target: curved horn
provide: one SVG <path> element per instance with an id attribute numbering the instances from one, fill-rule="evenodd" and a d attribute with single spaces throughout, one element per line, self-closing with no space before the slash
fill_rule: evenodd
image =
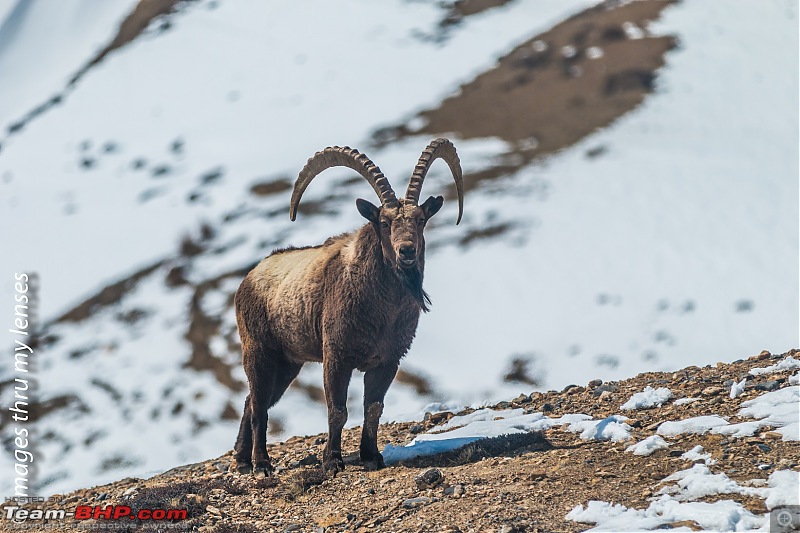
<path id="1" fill-rule="evenodd" d="M 459 159 L 454 146 L 448 139 L 438 138 L 431 142 L 422 152 L 408 186 L 405 199 L 411 202 L 415 205 L 418 205 L 421 189 L 426 175 L 431 165 L 436 159 L 441 158 L 445 160 L 449 166 L 453 175 L 457 189 L 459 213 L 458 215 L 457 224 L 461 221 L 463 210 L 463 186 L 462 171 Z"/>
<path id="2" fill-rule="evenodd" d="M 329 168 L 337 166 L 342 166 L 350 168 L 360 173 L 371 185 L 379 197 L 383 206 L 388 207 L 398 207 L 399 203 L 393 190 L 388 180 L 377 166 L 364 154 L 355 149 L 348 147 L 335 147 L 328 147 L 312 156 L 300 173 L 295 184 L 290 204 L 290 217 L 293 222 L 296 217 L 297 208 L 302 195 L 307 187 L 315 176 Z"/>

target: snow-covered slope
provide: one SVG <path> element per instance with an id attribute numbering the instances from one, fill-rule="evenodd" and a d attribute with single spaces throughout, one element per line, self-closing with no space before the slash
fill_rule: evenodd
<path id="1" fill-rule="evenodd" d="M 4 129 L 23 115 L 62 91 L 72 75 L 110 40 L 120 22 L 136 4 L 138 0 L 118 0 L 111 2 L 95 2 L 91 0 L 64 0 L 56 2 L 45 0 L 5 0 L 0 3 L 0 101 L 0 123 Z"/>
<path id="2" fill-rule="evenodd" d="M 490 11 L 439 48 L 414 37 L 412 31 L 430 31 L 442 15 L 440 9 L 428 3 L 407 2 L 320 4 L 296 4 L 292 9 L 252 0 L 243 2 L 197 2 L 175 18 L 174 30 L 140 39 L 113 54 L 86 77 L 65 102 L 29 125 L 24 135 L 9 137 L 3 147 L 5 222 L 26 213 L 50 213 L 6 237 L 7 246 L 25 250 L 25 262 L 38 270 L 49 286 L 41 311 L 50 316 L 97 288 L 98 281 L 111 280 L 172 250 L 179 237 L 200 219 L 215 218 L 245 200 L 249 183 L 260 177 L 295 173 L 297 165 L 323 146 L 363 142 L 379 122 L 398 118 L 446 95 L 463 80 L 485 68 L 513 43 L 538 32 L 592 1 L 542 2 L 535 10 L 521 5 Z M 98 243 L 112 242 L 124 234 L 128 242 L 101 260 L 66 270 L 51 260 L 52 256 L 94 257 Z M 217 189 L 194 203 L 185 200 L 201 178 L 217 168 L 224 170 Z M 406 176 L 409 154 L 394 163 L 382 156 L 381 166 L 388 175 Z M 352 221 L 336 221 L 333 231 L 352 229 Z M 13 77 L 3 75 L 2 85 L 17 87 Z M 319 230 L 305 238 L 310 242 L 325 234 Z M 139 201 L 147 190 L 152 199 L 142 206 Z M 29 107 L 22 101 L 14 110 L 20 114 Z M 37 32 L 46 34 L 48 27 L 36 27 Z M 171 149 L 177 139 L 182 149 Z M 142 158 L 142 168 L 131 168 Z M 29 246 L 34 238 L 42 245 Z"/>
<path id="3" fill-rule="evenodd" d="M 12 272 L 25 270 L 41 274 L 43 319 L 52 320 L 108 284 L 150 266 L 109 305 L 86 306 L 83 314 L 47 327 L 55 341 L 40 352 L 40 399 L 66 398 L 66 407 L 40 420 L 44 493 L 150 472 L 221 453 L 232 445 L 244 392 L 230 298 L 246 268 L 280 244 L 311 244 L 361 224 L 352 199 L 372 194 L 366 183 L 345 181 L 349 173 L 332 171 L 308 190 L 304 203 L 328 199 L 321 214 L 300 213 L 296 224 L 288 221 L 288 190 L 256 197 L 250 186 L 291 180 L 311 153 L 332 143 L 364 147 L 374 129 L 437 103 L 511 47 L 594 2 L 574 1 L 513 2 L 468 18 L 444 42 L 432 43 L 414 35 L 434 30 L 443 12 L 432 3 L 399 1 L 322 4 L 293 3 L 291 8 L 254 1 L 190 3 L 174 20 L 171 31 L 138 39 L 90 71 L 65 101 L 5 140 L 0 155 L 0 218 L 5 252 L 0 259 L 3 292 L 11 290 Z M 653 95 L 638 109 L 562 153 L 467 194 L 463 226 L 454 227 L 455 206 L 447 205 L 428 232 L 431 246 L 425 279 L 434 310 L 424 317 L 406 365 L 428 379 L 432 393 L 395 383 L 387 400 L 386 418 L 409 418 L 433 402 L 469 403 L 500 399 L 532 386 L 502 380 L 516 358 L 543 389 L 721 360 L 767 348 L 778 352 L 797 345 L 798 301 L 797 260 L 797 9 L 791 2 L 737 3 L 683 3 L 670 7 L 651 31 L 679 36 L 681 48 L 669 54 Z M 20 29 L 18 46 L 0 49 L 0 61 L 20 77 L 0 75 L 1 121 L 11 121 L 30 107 L 29 96 L 61 84 L 23 68 L 28 43 L 50 31 L 37 17 Z M 309 367 L 299 376 L 306 389 L 291 389 L 271 414 L 286 435 L 325 431 L 325 407 L 309 399 L 311 385 L 321 386 L 319 367 Z M 410 138 L 368 153 L 399 188 L 427 138 Z M 454 138 L 466 172 L 487 168 L 507 146 L 496 138 L 465 142 Z M 506 221 L 515 229 L 496 238 L 456 245 L 465 233 Z M 94 49 L 66 34 L 65 55 L 77 70 Z M 107 28 L 125 13 L 121 7 L 84 24 Z M 359 381 L 351 385 L 351 425 L 360 421 Z M 425 188 L 434 195 L 448 180 L 436 166 Z M 599 158 L 584 155 L 600 145 L 606 150 Z M 199 333 L 190 326 L 203 320 L 208 327 Z M 189 234 L 197 250 L 180 245 Z"/>

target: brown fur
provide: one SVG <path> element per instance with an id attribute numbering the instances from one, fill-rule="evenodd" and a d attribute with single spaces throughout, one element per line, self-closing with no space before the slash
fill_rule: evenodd
<path id="1" fill-rule="evenodd" d="M 440 209 L 443 199 L 430 197 L 422 206 L 403 203 L 398 207 L 377 207 L 363 200 L 357 201 L 359 212 L 371 222 L 352 233 L 330 238 L 320 247 L 279 249 L 257 265 L 245 278 L 235 296 L 236 316 L 243 349 L 242 361 L 250 386 L 235 448 L 235 469 L 266 476 L 272 469 L 266 449 L 267 410 L 274 405 L 307 362 L 322 362 L 324 369 L 324 385 L 329 421 L 329 436 L 323 455 L 324 469 L 334 473 L 344 468 L 341 452 L 341 431 L 347 419 L 346 399 L 349 381 L 354 368 L 365 372 L 365 420 L 360 449 L 361 458 L 367 468 L 383 468 L 383 459 L 377 448 L 377 429 L 385 394 L 394 377 L 401 359 L 408 351 L 414 338 L 420 314 L 430 302 L 422 288 L 425 248 L 423 232 L 426 221 Z"/>

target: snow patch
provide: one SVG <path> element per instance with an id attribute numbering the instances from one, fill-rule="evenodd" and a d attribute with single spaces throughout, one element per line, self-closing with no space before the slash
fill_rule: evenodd
<path id="1" fill-rule="evenodd" d="M 715 474 L 711 472 L 707 464 L 696 463 L 691 468 L 674 473 L 667 477 L 663 481 L 677 481 L 675 485 L 665 487 L 660 490 L 659 494 L 669 494 L 679 501 L 690 501 L 717 494 L 740 494 L 748 496 L 760 496 L 764 494 L 764 489 L 748 487 L 743 487 L 723 473 Z"/>
<path id="2" fill-rule="evenodd" d="M 768 494 L 765 500 L 765 504 L 768 509 L 773 509 L 777 507 L 791 505 L 796 505 L 800 504 L 800 478 L 800 472 L 789 470 L 779 470 L 770 475 L 768 481 Z"/>
<path id="3" fill-rule="evenodd" d="M 743 402 L 742 408 L 737 415 L 741 417 L 750 417 L 758 419 L 759 426 L 770 426 L 775 427 L 777 432 L 783 435 L 783 440 L 789 440 L 796 441 L 800 440 L 800 423 L 798 419 L 798 408 L 800 408 L 800 386 L 792 386 L 763 394 L 756 398 Z"/>
<path id="4" fill-rule="evenodd" d="M 391 444 L 387 444 L 382 453 L 385 463 L 389 465 L 423 456 L 436 455 L 459 449 L 471 443 L 482 439 L 482 437 L 468 437 L 444 439 L 436 439 L 428 440 L 416 438 L 406 446 L 395 446 Z"/>
<path id="5" fill-rule="evenodd" d="M 578 522 L 598 524 L 588 532 L 610 531 L 641 531 L 657 529 L 666 524 L 690 520 L 696 522 L 704 529 L 712 531 L 735 531 L 761 528 L 769 521 L 765 518 L 752 514 L 737 502 L 725 500 L 713 503 L 696 502 L 682 503 L 667 496 L 663 496 L 653 502 L 644 510 L 630 509 L 621 505 L 598 501 L 590 501 L 584 509 L 580 504 L 567 514 L 566 519 Z M 669 531 L 690 531 L 690 529 L 681 527 Z"/>
<path id="6" fill-rule="evenodd" d="M 800 426 L 797 415 L 800 404 L 800 387 L 792 386 L 765 393 L 753 399 L 744 402 L 737 416 L 744 418 L 753 418 L 757 420 L 730 424 L 726 419 L 717 415 L 708 415 L 695 417 L 677 421 L 667 421 L 658 426 L 657 435 L 672 437 L 685 433 L 703 434 L 710 431 L 713 433 L 736 437 L 751 436 L 764 427 L 774 427 L 782 436 L 783 440 L 800 440 Z"/>
<path id="7" fill-rule="evenodd" d="M 790 370 L 800 368 L 800 361 L 791 356 L 788 356 L 778 363 L 767 367 L 760 367 L 754 368 L 749 371 L 750 375 L 758 375 L 777 372 L 785 370 Z"/>
<path id="8" fill-rule="evenodd" d="M 627 21 L 622 26 L 626 34 L 629 39 L 639 39 L 644 38 L 645 34 L 643 30 L 633 22 Z"/>
<path id="9" fill-rule="evenodd" d="M 661 437 L 657 435 L 652 435 L 635 444 L 628 447 L 625 451 L 633 453 L 633 455 L 644 456 L 648 456 L 657 450 L 669 447 L 669 444 Z"/>
<path id="10" fill-rule="evenodd" d="M 674 405 L 678 406 L 686 404 L 692 403 L 701 399 L 702 398 L 696 397 L 685 397 L 687 398 L 683 398 L 677 399 L 674 403 Z"/>
<path id="11" fill-rule="evenodd" d="M 436 427 L 433 431 L 445 431 L 470 425 L 479 422 L 489 422 L 497 420 L 518 417 L 524 415 L 524 409 L 501 410 L 495 410 L 488 408 L 474 411 L 468 414 L 455 416 L 442 425 Z"/>
<path id="12" fill-rule="evenodd" d="M 714 474 L 704 464 L 695 464 L 692 468 L 678 472 L 668 477 L 668 481 L 677 481 L 675 485 L 663 488 L 662 493 L 645 509 L 634 509 L 618 504 L 594 500 L 587 502 L 586 506 L 578 505 L 566 515 L 566 520 L 597 525 L 588 531 L 639 531 L 659 529 L 668 524 L 685 521 L 694 521 L 705 530 L 722 531 L 764 530 L 769 525 L 769 516 L 753 514 L 736 501 L 722 500 L 711 503 L 690 501 L 695 499 L 718 494 L 739 494 L 764 498 L 767 509 L 773 509 L 779 506 L 797 504 L 800 487 L 800 473 L 788 470 L 773 472 L 767 481 L 767 487 L 745 487 L 728 478 L 725 474 Z M 753 480 L 750 484 L 759 485 L 761 480 Z M 670 531 L 689 530 L 688 528 L 677 528 Z"/>
<path id="13" fill-rule="evenodd" d="M 596 46 L 592 46 L 586 49 L 586 56 L 590 59 L 598 59 L 603 57 L 604 53 L 602 48 Z"/>
<path id="14" fill-rule="evenodd" d="M 764 424 L 757 421 L 755 422 L 742 422 L 718 427 L 713 429 L 712 432 L 718 434 L 735 437 L 742 437 L 754 435 Z"/>
<path id="15" fill-rule="evenodd" d="M 546 417 L 542 412 L 525 413 L 524 409 L 496 410 L 484 408 L 465 415 L 459 415 L 425 433 L 416 436 L 411 442 L 404 446 L 395 446 L 389 443 L 383 450 L 384 459 L 387 465 L 427 455 L 433 455 L 455 450 L 479 440 L 524 432 L 543 431 L 556 427 L 563 426 L 567 431 L 580 434 L 582 440 L 609 440 L 613 442 L 631 440 L 631 427 L 624 422 L 628 418 L 619 414 L 597 421 L 587 414 L 572 413 L 555 418 Z"/>
<path id="16" fill-rule="evenodd" d="M 747 380 L 746 378 L 737 383 L 735 381 L 731 386 L 730 394 L 730 398 L 733 399 L 739 396 L 745 389 Z"/>
<path id="17" fill-rule="evenodd" d="M 645 409 L 660 406 L 673 397 L 673 393 L 666 387 L 662 387 L 655 389 L 647 385 L 642 392 L 636 393 L 625 403 L 620 407 L 623 410 Z"/>
<path id="18" fill-rule="evenodd" d="M 446 423 L 434 428 L 429 432 L 418 435 L 406 446 L 396 446 L 389 444 L 384 448 L 383 455 L 386 463 L 390 464 L 422 456 L 439 454 L 458 449 L 478 440 L 549 428 L 549 422 L 556 423 L 553 419 L 546 418 L 541 412 L 525 414 L 523 409 L 501 411 L 490 409 L 482 409 L 465 415 L 455 416 Z M 536 424 L 545 420 L 545 424 Z"/>
<path id="19" fill-rule="evenodd" d="M 704 448 L 700 445 L 695 446 L 695 447 L 681 455 L 681 458 L 686 460 L 693 461 L 703 461 L 706 465 L 715 464 L 716 460 L 712 459 L 711 453 L 702 453 Z"/>
<path id="20" fill-rule="evenodd" d="M 714 428 L 727 425 L 728 421 L 721 417 L 716 415 L 707 415 L 703 416 L 694 417 L 678 421 L 667 421 L 663 423 L 658 427 L 657 434 L 672 437 L 685 433 L 703 434 Z"/>
<path id="21" fill-rule="evenodd" d="M 609 440 L 613 442 L 625 441 L 631 439 L 630 431 L 632 427 L 623 422 L 628 418 L 620 415 L 613 415 L 602 420 L 588 420 L 572 423 L 568 429 L 571 432 L 580 432 L 580 438 L 584 440 Z"/>

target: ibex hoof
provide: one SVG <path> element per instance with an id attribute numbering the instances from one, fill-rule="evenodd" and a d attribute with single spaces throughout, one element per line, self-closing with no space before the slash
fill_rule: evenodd
<path id="1" fill-rule="evenodd" d="M 344 461 L 340 458 L 335 458 L 324 462 L 323 465 L 323 469 L 326 474 L 331 476 L 335 476 L 336 474 L 345 470 L 345 466 Z"/>
<path id="2" fill-rule="evenodd" d="M 362 463 L 366 471 L 374 471 L 379 470 L 385 468 L 385 464 L 382 455 L 378 453 L 369 457 L 362 457 Z"/>
<path id="3" fill-rule="evenodd" d="M 381 469 L 385 467 L 384 463 L 374 460 L 369 460 L 367 461 L 363 461 L 363 466 L 366 471 L 376 471 Z"/>
<path id="4" fill-rule="evenodd" d="M 253 474 L 256 478 L 261 479 L 271 476 L 273 471 L 271 464 L 267 463 L 265 464 L 259 464 L 253 468 Z"/>
<path id="5" fill-rule="evenodd" d="M 239 474 L 248 474 L 252 472 L 252 465 L 250 462 L 246 462 L 237 460 L 234 460 L 231 465 L 230 470 Z"/>

